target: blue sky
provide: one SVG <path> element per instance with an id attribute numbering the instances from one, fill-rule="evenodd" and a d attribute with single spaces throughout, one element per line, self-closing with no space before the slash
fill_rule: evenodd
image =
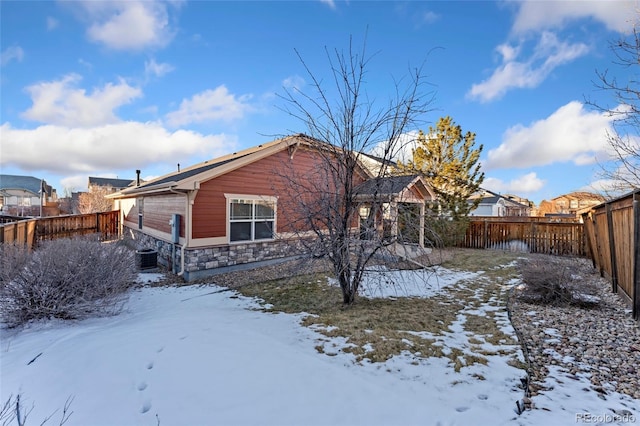
<path id="1" fill-rule="evenodd" d="M 62 195 L 66 189 L 83 190 L 89 176 L 135 178 L 135 169 L 142 169 L 142 178 L 155 177 L 204 160 L 269 141 L 283 134 L 305 132 L 305 125 L 282 111 L 284 87 L 296 87 L 308 92 L 310 80 L 294 50 L 298 50 L 314 73 L 322 79 L 329 75 L 324 47 L 346 49 L 351 35 L 358 47 L 366 37 L 367 49 L 373 56 L 368 68 L 366 92 L 381 103 L 394 94 L 394 80 L 406 76 L 408 68 L 424 65 L 424 73 L 435 94 L 423 131 L 443 116 L 450 116 L 466 131 L 476 132 L 476 143 L 485 145 L 481 160 L 486 179 L 483 187 L 501 193 L 513 193 L 538 202 L 575 190 L 600 189 L 599 162 L 607 161 L 606 133 L 611 127 L 610 118 L 585 106 L 585 97 L 615 107 L 611 94 L 595 89 L 596 70 L 626 71 L 614 67 L 609 42 L 630 33 L 639 7 L 638 1 L 346 1 L 120 1 L 59 2 L 1 1 L 0 160 L 2 174 L 24 174 L 46 179 Z"/>

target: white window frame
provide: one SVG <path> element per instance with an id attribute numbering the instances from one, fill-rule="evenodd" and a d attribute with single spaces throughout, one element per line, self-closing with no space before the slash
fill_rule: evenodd
<path id="1" fill-rule="evenodd" d="M 241 194 L 225 194 L 226 202 L 226 226 L 227 240 L 229 244 L 243 244 L 255 242 L 272 241 L 276 238 L 277 220 L 277 197 L 271 196 L 265 196 Z M 274 218 L 267 221 L 273 221 L 273 230 L 271 238 L 267 238 L 255 239 L 255 222 L 264 222 L 266 219 L 257 219 L 255 216 L 255 208 L 256 202 L 269 202 L 274 204 Z M 231 220 L 231 205 L 235 200 L 250 201 L 252 202 L 252 210 L 250 219 L 245 219 Z M 245 223 L 247 222 L 251 223 L 251 238 L 246 240 L 231 241 L 231 223 Z"/>

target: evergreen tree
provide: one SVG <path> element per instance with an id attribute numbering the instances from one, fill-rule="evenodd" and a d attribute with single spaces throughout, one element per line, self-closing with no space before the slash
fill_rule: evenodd
<path id="1" fill-rule="evenodd" d="M 455 219 L 467 216 L 469 212 L 477 207 L 478 200 L 473 204 L 468 203 L 469 197 L 478 190 L 484 179 L 484 174 L 480 170 L 479 158 L 483 148 L 483 144 L 474 150 L 475 138 L 475 133 L 469 132 L 463 133 L 460 126 L 447 116 L 438 120 L 435 128 L 429 126 L 429 132 L 427 136 L 420 130 L 417 140 L 417 146 L 413 151 L 411 160 L 406 164 L 401 164 L 401 168 L 405 171 L 421 174 L 432 187 L 437 196 L 440 213 Z"/>

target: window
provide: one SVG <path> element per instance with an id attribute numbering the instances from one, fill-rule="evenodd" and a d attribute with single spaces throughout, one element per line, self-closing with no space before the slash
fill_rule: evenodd
<path id="1" fill-rule="evenodd" d="M 275 226 L 275 209 L 276 205 L 275 200 L 258 198 L 259 199 L 246 199 L 234 198 L 229 200 L 230 241 L 235 242 L 261 240 L 273 239 Z"/>

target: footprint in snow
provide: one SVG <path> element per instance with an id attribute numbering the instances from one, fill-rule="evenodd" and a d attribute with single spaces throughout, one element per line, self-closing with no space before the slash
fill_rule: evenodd
<path id="1" fill-rule="evenodd" d="M 153 361 L 152 361 L 148 363 L 146 367 L 147 370 L 149 370 L 153 369 L 154 365 Z"/>
<path id="2" fill-rule="evenodd" d="M 477 396 L 478 398 L 478 399 L 482 400 L 486 400 L 488 399 L 488 395 L 482 394 L 481 394 Z"/>
<path id="3" fill-rule="evenodd" d="M 164 346 L 161 347 L 156 350 L 156 353 L 160 353 L 164 350 Z"/>
<path id="4" fill-rule="evenodd" d="M 456 410 L 458 412 L 464 412 L 468 410 L 469 408 L 470 407 L 466 407 L 462 406 L 464 407 L 457 407 Z"/>
<path id="5" fill-rule="evenodd" d="M 144 382 L 140 382 L 137 387 L 138 391 L 143 391 L 148 387 L 147 383 L 143 381 Z"/>
<path id="6" fill-rule="evenodd" d="M 141 414 L 145 414 L 146 413 L 150 410 L 152 406 L 150 401 L 145 401 L 142 406 L 140 412 Z"/>

